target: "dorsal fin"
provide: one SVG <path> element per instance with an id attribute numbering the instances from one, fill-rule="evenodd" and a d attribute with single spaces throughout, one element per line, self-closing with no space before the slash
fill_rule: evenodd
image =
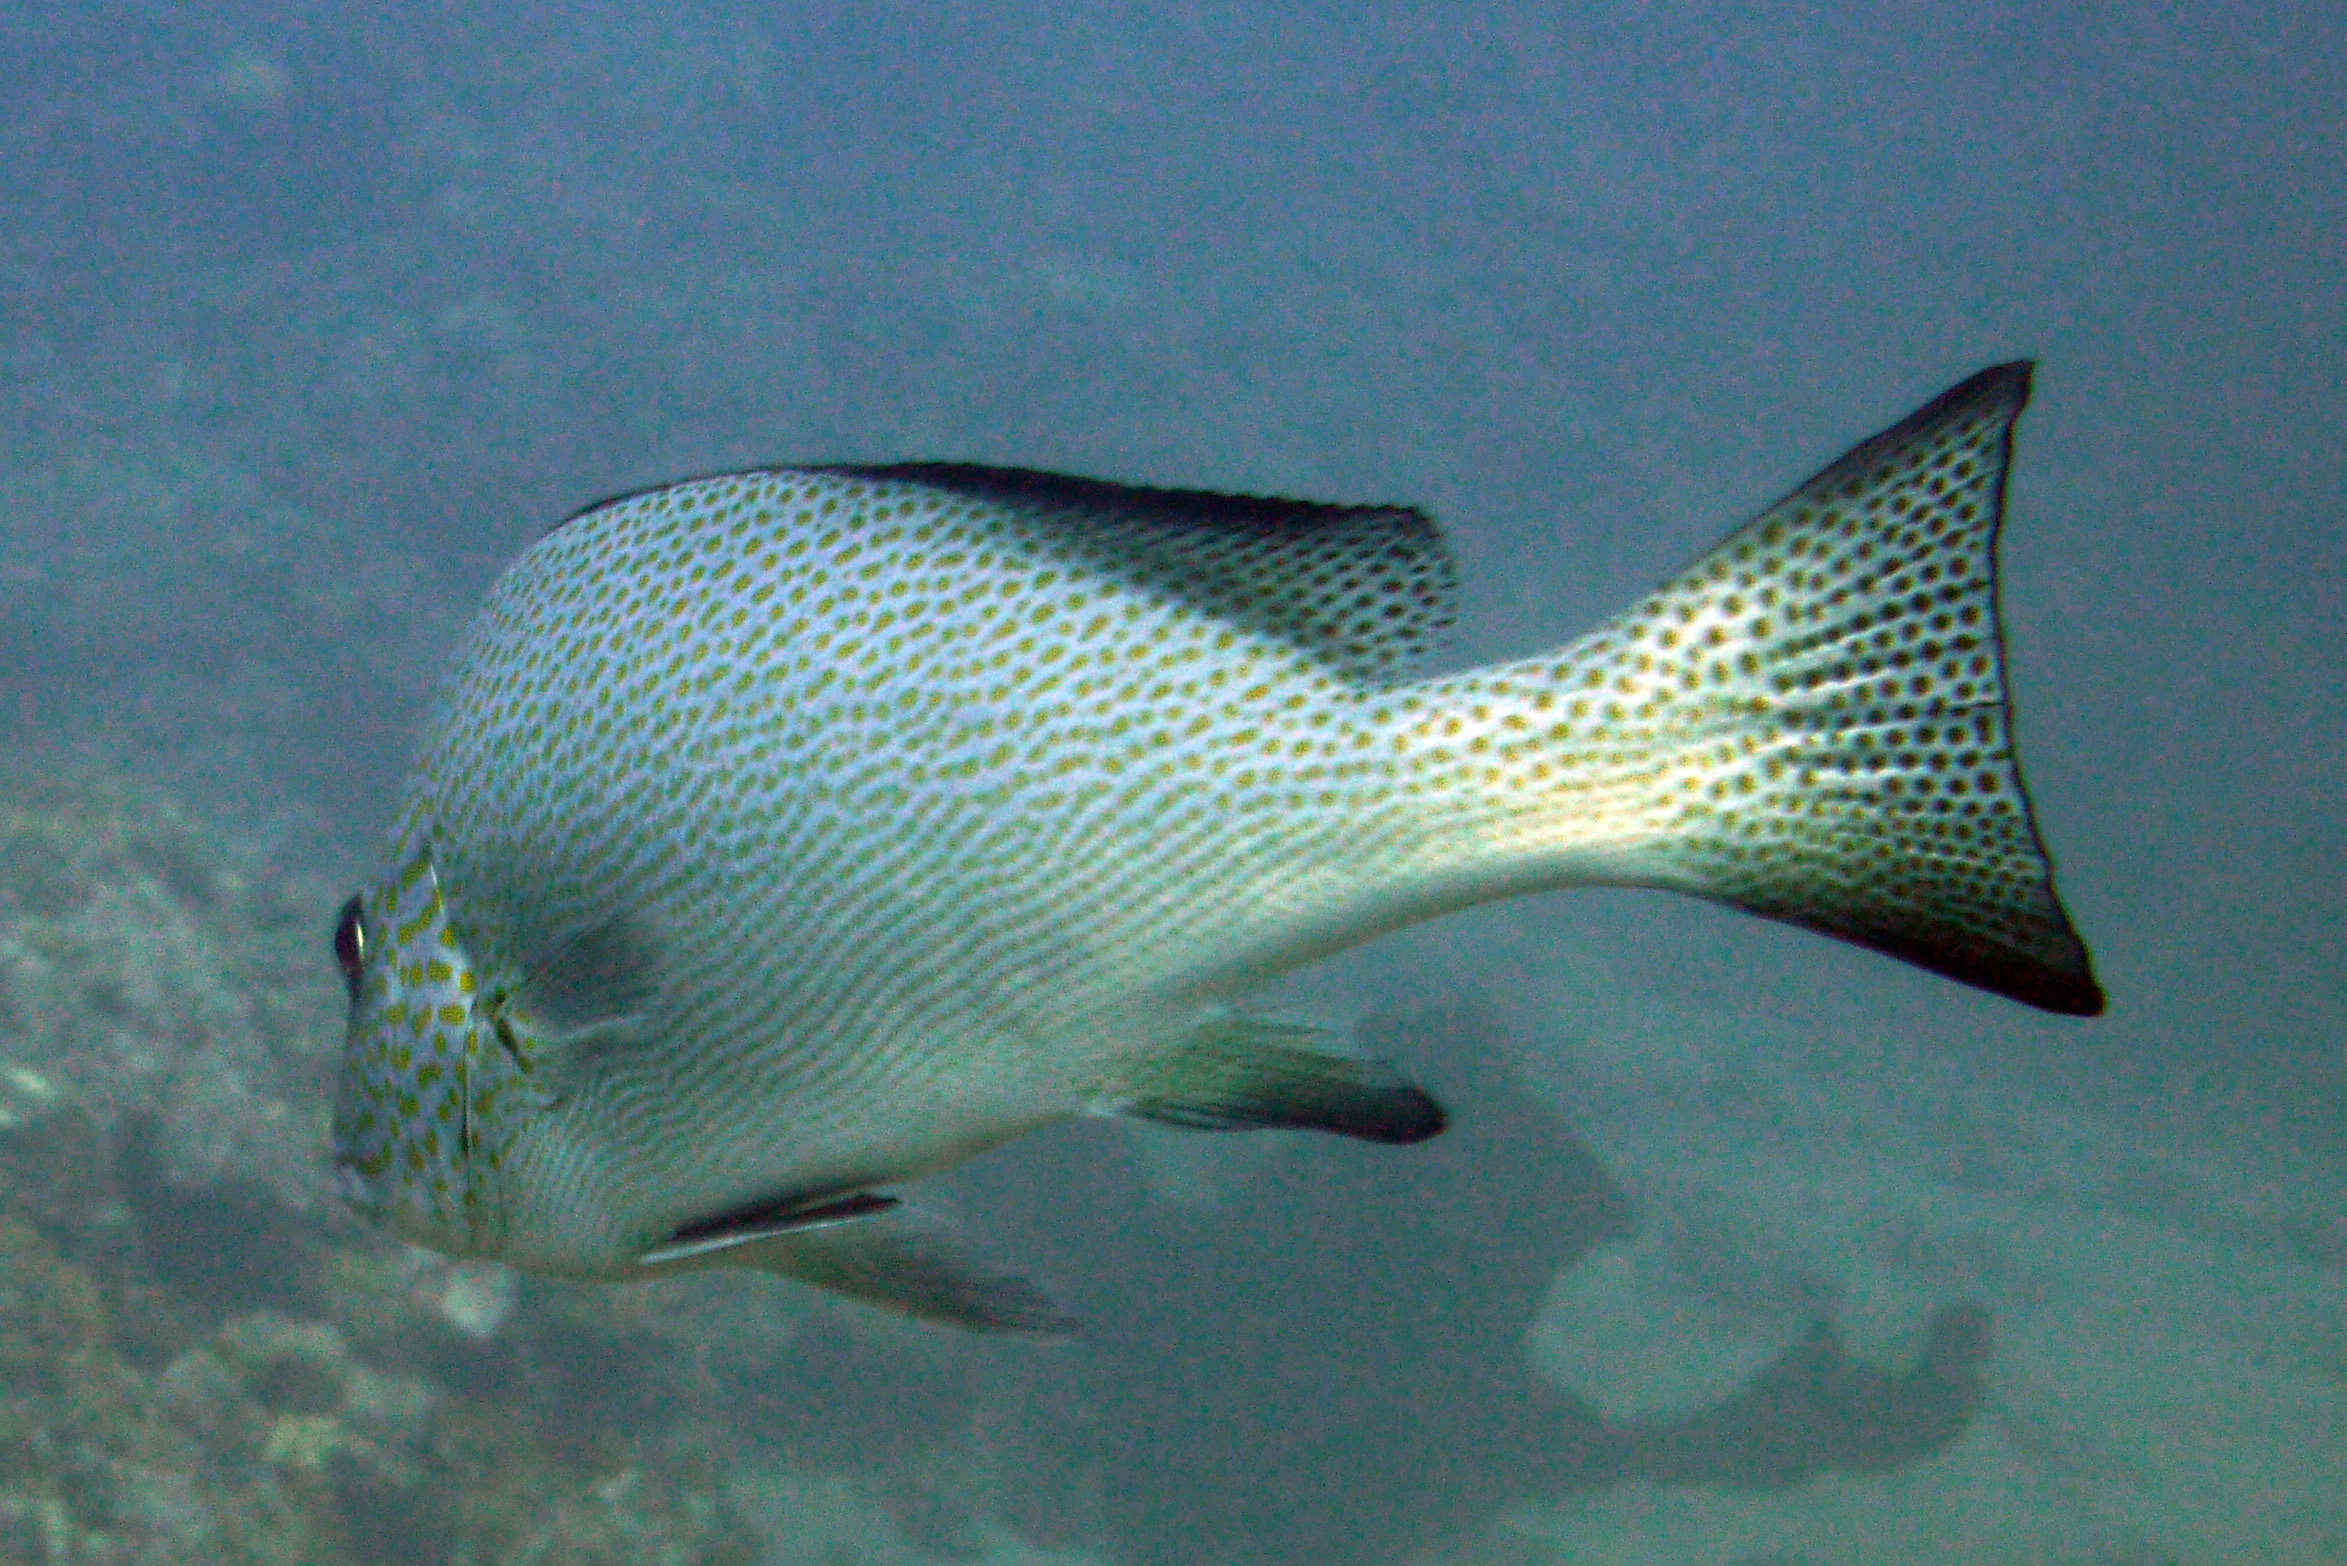
<path id="1" fill-rule="evenodd" d="M 1047 526 L 1060 545 L 1090 567 L 1195 604 L 1205 611 L 1288 642 L 1351 682 L 1375 687 L 1397 683 L 1414 673 L 1456 619 L 1457 571 L 1440 531 L 1424 513 L 1409 507 L 1334 505 L 1286 499 L 1140 487 L 1032 470 L 957 464 L 909 464 L 822 467 L 818 472 L 912 486 L 1015 510 Z"/>

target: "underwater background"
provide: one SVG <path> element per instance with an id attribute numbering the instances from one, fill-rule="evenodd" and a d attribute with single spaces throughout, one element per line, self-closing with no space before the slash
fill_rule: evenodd
<path id="1" fill-rule="evenodd" d="M 2206 1563 L 2347 1561 L 2347 136 L 2347 13 L 2308 6 L 544 5 L 19 4 L 0 16 L 0 1559 L 5 1562 L 888 1563 Z M 1136 482 L 1427 505 L 1447 526 L 1467 582 L 1460 664 L 1552 646 L 1625 605 L 1844 448 L 1988 362 L 2039 360 L 2009 492 L 2004 591 L 2022 751 L 2062 887 L 2112 998 L 2102 1020 L 2057 1020 L 1795 932 L 1653 894 L 1580 893 L 1489 909 L 1376 943 L 1297 981 L 1278 1003 L 1349 1023 L 1448 1102 L 1454 1129 L 1419 1150 L 1071 1125 L 951 1177 L 947 1199 L 1088 1323 L 1069 1347 L 924 1330 L 754 1274 L 617 1289 L 544 1283 L 403 1248 L 334 1204 L 324 1134 L 344 1002 L 326 945 L 336 907 L 371 864 L 442 659 L 498 566 L 571 509 L 632 485 L 759 461 L 945 458 L 1057 468 Z"/>

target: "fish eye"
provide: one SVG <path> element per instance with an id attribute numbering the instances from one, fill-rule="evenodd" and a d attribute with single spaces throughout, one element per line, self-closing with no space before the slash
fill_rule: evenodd
<path id="1" fill-rule="evenodd" d="M 351 999 L 354 1004 L 360 997 L 368 944 L 360 895 L 354 894 L 344 905 L 339 915 L 332 942 L 335 958 L 342 972 Z"/>

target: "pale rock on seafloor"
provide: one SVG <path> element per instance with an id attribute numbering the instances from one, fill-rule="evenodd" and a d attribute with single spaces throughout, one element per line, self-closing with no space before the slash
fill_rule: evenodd
<path id="1" fill-rule="evenodd" d="M 2311 1563 L 2347 1557 L 2347 1277 L 2335 1241 L 2344 1192 L 2301 1165 L 2277 1179 L 2264 1148 L 2158 1139 L 1954 1051 L 1880 1037 L 1840 1038 L 1631 995 L 1620 986 L 1529 970 L 1505 984 L 1535 1072 L 1576 1132 L 1631 1195 L 1638 1232 L 1592 1252 L 1560 1278 L 1530 1346 L 1543 1372 L 1603 1415 L 1623 1421 L 1671 1418 L 1715 1403 L 1821 1322 L 1862 1358 L 1893 1368 L 1914 1354 L 1930 1312 L 1955 1305 L 1985 1310 L 1994 1326 L 1986 1399 L 1963 1438 L 1924 1461 L 1883 1474 L 1835 1474 L 1783 1491 L 1641 1485 L 1519 1509 L 1516 1522 L 1576 1561 L 1699 1562 L 1747 1558 L 1869 1563 L 2146 1560 Z"/>
<path id="2" fill-rule="evenodd" d="M 447 1282 L 438 1297 L 439 1314 L 463 1335 L 480 1342 L 494 1336 L 512 1313 L 518 1294 L 518 1281 L 512 1269 L 499 1264 L 458 1264 L 450 1267 Z"/>

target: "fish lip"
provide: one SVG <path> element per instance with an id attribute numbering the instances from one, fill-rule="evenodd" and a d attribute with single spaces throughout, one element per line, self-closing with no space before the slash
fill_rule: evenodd
<path id="1" fill-rule="evenodd" d="M 380 1212 L 382 1203 L 374 1183 L 350 1159 L 336 1158 L 333 1163 L 332 1176 L 336 1196 L 347 1206 L 366 1216 L 373 1216 Z"/>

